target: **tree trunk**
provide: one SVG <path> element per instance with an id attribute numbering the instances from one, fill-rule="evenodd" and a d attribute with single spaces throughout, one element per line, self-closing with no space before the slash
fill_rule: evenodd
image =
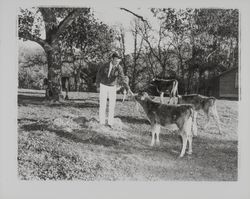
<path id="1" fill-rule="evenodd" d="M 78 70 L 77 74 L 74 74 L 74 77 L 75 89 L 76 92 L 79 92 L 79 90 L 80 84 L 79 86 L 80 80 L 80 74 L 79 76 L 80 72 Z"/>
<path id="2" fill-rule="evenodd" d="M 199 94 L 200 86 L 200 85 L 202 81 L 202 72 L 203 71 L 199 70 L 199 74 L 198 81 L 196 89 L 196 93 Z"/>
<path id="3" fill-rule="evenodd" d="M 180 62 L 180 70 L 181 70 L 179 74 L 183 80 L 184 76 L 184 68 L 183 61 L 181 55 L 179 56 Z"/>
<path id="4" fill-rule="evenodd" d="M 75 87 L 75 91 L 78 92 L 78 85 L 77 76 L 75 74 L 74 79 Z"/>
<path id="5" fill-rule="evenodd" d="M 48 86 L 46 90 L 46 98 L 50 100 L 58 101 L 62 101 L 63 99 L 62 91 L 61 78 L 61 66 L 62 66 L 60 54 L 57 46 L 52 46 L 48 49 L 45 49 L 46 54 L 47 58 L 48 68 Z"/>
<path id="6" fill-rule="evenodd" d="M 133 92 L 135 89 L 135 80 L 136 76 L 135 78 L 136 70 L 136 63 L 134 63 L 133 66 L 133 71 L 131 79 L 132 78 L 130 81 L 131 89 Z"/>
<path id="7" fill-rule="evenodd" d="M 188 94 L 191 93 L 191 87 L 190 89 L 191 80 L 193 76 L 191 73 L 191 71 L 189 71 L 188 74 L 187 84 L 185 92 L 186 93 Z"/>
<path id="8" fill-rule="evenodd" d="M 163 78 L 167 78 L 166 65 L 162 64 L 161 63 L 162 69 L 162 71 L 161 78 L 165 79 Z"/>

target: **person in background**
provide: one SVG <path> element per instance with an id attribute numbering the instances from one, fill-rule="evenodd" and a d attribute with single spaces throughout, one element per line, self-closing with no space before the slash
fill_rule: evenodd
<path id="1" fill-rule="evenodd" d="M 116 91 L 117 79 L 120 78 L 123 85 L 127 92 L 131 94 L 132 93 L 126 81 L 124 74 L 123 69 L 119 63 L 120 63 L 121 59 L 118 53 L 114 52 L 111 56 L 111 61 L 107 63 L 100 67 L 97 73 L 96 80 L 97 91 L 98 89 L 99 91 L 99 120 L 100 124 L 105 125 L 107 99 L 109 98 L 108 122 L 108 126 L 112 128 L 112 127 L 114 123 L 114 115 L 116 100 Z"/>

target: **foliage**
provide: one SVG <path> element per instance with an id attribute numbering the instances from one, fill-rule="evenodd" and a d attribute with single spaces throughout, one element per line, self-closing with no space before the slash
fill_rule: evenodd
<path id="1" fill-rule="evenodd" d="M 18 75 L 18 87 L 20 88 L 35 89 L 43 89 L 43 79 L 48 76 L 47 75 L 46 58 L 44 52 L 39 48 L 30 49 L 21 42 L 19 42 L 19 49 L 18 62 L 19 66 Z"/>
<path id="2" fill-rule="evenodd" d="M 177 66 L 175 70 L 177 75 L 183 80 L 187 77 L 187 82 L 196 77 L 195 81 L 197 82 L 197 89 L 193 90 L 189 88 L 189 82 L 186 86 L 186 91 L 191 92 L 199 92 L 199 82 L 203 81 L 204 72 L 208 71 L 211 77 L 227 69 L 238 66 L 238 26 L 239 20 L 238 15 L 238 10 L 228 9 L 162 9 L 151 9 L 152 13 L 163 23 L 163 30 L 166 37 L 167 35 L 169 42 L 169 47 L 168 54 L 174 53 L 175 57 L 169 63 Z M 172 61 L 177 59 L 176 65 Z M 172 66 L 166 66 L 169 68 Z"/>
<path id="3" fill-rule="evenodd" d="M 89 13 L 86 15 L 81 15 L 69 26 L 67 28 L 61 36 L 62 42 L 62 52 L 65 57 L 74 57 L 78 56 L 88 62 L 92 62 L 97 63 L 105 60 L 105 54 L 109 53 L 111 49 L 111 43 L 113 39 L 112 29 L 102 22 L 98 21 L 94 16 L 93 13 Z"/>
<path id="4" fill-rule="evenodd" d="M 44 70 L 45 66 L 40 66 L 38 65 L 31 68 L 19 68 L 18 75 L 18 86 L 19 88 L 36 89 L 40 90 L 43 89 L 43 80 L 46 76 Z"/>
<path id="5" fill-rule="evenodd" d="M 56 66 L 63 66 L 63 71 L 67 70 L 67 75 L 73 78 L 74 89 L 79 91 L 79 85 L 83 83 L 86 90 L 94 90 L 95 75 L 98 69 L 103 63 L 108 61 L 110 51 L 115 50 L 119 51 L 123 58 L 121 64 L 123 65 L 125 74 L 129 76 L 132 90 L 139 90 L 149 83 L 152 78 L 159 76 L 163 78 L 175 78 L 180 80 L 182 93 L 187 92 L 201 92 L 200 88 L 205 80 L 205 76 L 212 78 L 224 71 L 233 67 L 238 67 L 238 43 L 239 11 L 236 9 L 184 9 L 162 8 L 150 8 L 152 15 L 158 22 L 158 28 L 156 29 L 143 17 L 131 12 L 136 17 L 131 23 L 131 28 L 127 30 L 120 24 L 116 26 L 110 26 L 97 19 L 90 8 L 75 9 L 71 8 L 33 8 L 29 9 L 21 9 L 19 15 L 19 37 L 29 39 L 35 41 L 44 46 L 44 41 L 48 42 L 57 36 L 60 59 Z M 133 37 L 133 53 L 127 53 L 126 44 L 126 35 L 129 30 Z M 66 19 L 74 12 L 78 13 L 69 25 L 64 27 L 59 36 L 56 34 Z M 37 64 L 42 58 L 35 54 L 31 60 L 25 64 L 31 66 Z M 44 31 L 47 39 L 41 40 Z M 48 58 L 48 54 L 45 53 L 44 57 Z"/>
<path id="6" fill-rule="evenodd" d="M 112 29 L 102 22 L 97 20 L 91 12 L 90 8 L 73 9 L 71 8 L 47 8 L 39 7 L 41 8 L 20 9 L 19 18 L 19 39 L 34 41 L 41 45 L 44 50 L 46 59 L 44 62 L 49 66 L 47 67 L 54 70 L 49 70 L 48 78 L 55 78 L 54 83 L 58 83 L 58 75 L 64 75 L 59 73 L 62 71 L 62 66 L 67 67 L 66 71 L 70 72 L 69 76 L 74 76 L 75 80 L 75 84 L 79 84 L 79 75 L 85 76 L 89 73 L 83 74 L 86 70 L 83 69 L 88 62 L 89 65 L 98 64 L 107 61 L 108 55 L 111 49 L 111 44 L 113 40 L 113 33 Z M 69 25 L 65 22 L 73 12 L 78 12 L 78 14 Z M 29 63 L 35 65 L 35 57 L 39 60 L 39 55 L 34 55 Z M 42 32 L 45 32 L 45 39 L 42 39 Z M 53 46 L 56 42 L 57 46 Z M 75 89 L 78 89 L 76 85 Z M 61 27 L 65 25 L 65 27 Z M 87 72 L 93 71 L 91 70 Z"/>

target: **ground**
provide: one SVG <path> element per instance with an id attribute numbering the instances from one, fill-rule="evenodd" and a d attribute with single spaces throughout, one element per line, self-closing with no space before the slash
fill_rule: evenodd
<path id="1" fill-rule="evenodd" d="M 198 136 L 193 138 L 193 154 L 178 158 L 182 146 L 180 137 L 173 126 L 166 130 L 162 130 L 160 136 L 161 146 L 150 147 L 151 136 L 149 123 L 141 107 L 137 111 L 135 102 L 130 100 L 122 103 L 122 95 L 118 97 L 115 113 L 115 125 L 113 129 L 98 124 L 98 93 L 77 93 L 71 92 L 69 96 L 70 100 L 60 104 L 50 103 L 44 100 L 44 91 L 26 90 L 22 89 L 18 90 L 18 175 L 21 180 L 85 180 L 89 181 L 112 180 L 138 180 L 149 181 L 168 180 L 191 181 L 237 181 L 238 139 L 237 133 L 238 125 L 238 101 L 218 100 L 217 105 L 223 132 L 220 136 L 214 120 L 206 130 L 202 128 L 206 122 L 206 118 L 201 111 L 198 115 Z"/>

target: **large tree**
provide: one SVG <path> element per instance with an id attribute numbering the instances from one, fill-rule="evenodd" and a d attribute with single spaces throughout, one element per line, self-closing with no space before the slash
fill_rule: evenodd
<path id="1" fill-rule="evenodd" d="M 87 15 L 91 12 L 89 8 L 81 8 L 83 9 L 75 8 L 52 8 L 38 7 L 40 8 L 24 9 L 20 9 L 18 28 L 18 35 L 20 39 L 33 41 L 39 44 L 44 50 L 46 55 L 48 67 L 48 78 L 49 82 L 48 89 L 52 95 L 46 97 L 58 101 L 62 100 L 61 89 L 61 69 L 62 65 L 61 60 L 61 53 L 62 35 L 77 17 Z M 44 39 L 41 37 L 43 29 L 45 32 L 45 37 Z M 67 33 L 70 34 L 70 32 Z"/>

